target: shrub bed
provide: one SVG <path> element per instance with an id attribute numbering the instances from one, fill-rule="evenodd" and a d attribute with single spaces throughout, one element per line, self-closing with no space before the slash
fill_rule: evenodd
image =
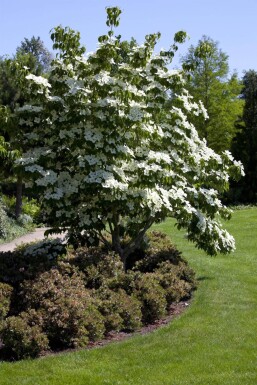
<path id="1" fill-rule="evenodd" d="M 0 274 L 0 332 L 2 356 L 11 359 L 19 359 L 27 357 L 36 357 L 50 350 L 57 351 L 68 348 L 85 347 L 90 343 L 104 338 L 109 333 L 115 331 L 133 332 L 142 326 L 156 321 L 164 317 L 171 304 L 190 297 L 196 286 L 194 273 L 178 251 L 171 243 L 168 237 L 161 233 L 151 232 L 143 249 L 136 252 L 130 259 L 130 270 L 125 271 L 119 257 L 101 247 L 81 248 L 74 251 L 66 248 L 56 241 L 47 241 L 34 244 L 24 245 L 11 253 L 0 253 L 0 261 L 3 267 Z"/>

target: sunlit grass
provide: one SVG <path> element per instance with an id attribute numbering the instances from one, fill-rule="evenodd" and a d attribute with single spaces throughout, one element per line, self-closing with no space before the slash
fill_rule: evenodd
<path id="1" fill-rule="evenodd" d="M 196 272 L 199 280 L 199 287 L 189 308 L 169 325 L 145 336 L 136 336 L 120 343 L 115 343 L 102 348 L 46 357 L 34 361 L 30 360 L 14 363 L 0 363 L 0 384 L 7 385 L 95 385 L 116 385 L 120 384 L 149 385 L 257 385 L 257 380 L 257 208 L 250 208 L 236 211 L 231 221 L 226 224 L 226 228 L 236 237 L 237 249 L 233 255 L 227 256 L 208 257 L 186 241 L 183 234 L 174 228 L 174 223 L 170 220 L 157 227 L 170 235 Z"/>

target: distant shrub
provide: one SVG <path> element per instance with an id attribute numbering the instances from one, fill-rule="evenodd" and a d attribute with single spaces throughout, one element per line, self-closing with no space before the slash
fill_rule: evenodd
<path id="1" fill-rule="evenodd" d="M 29 216 L 34 220 L 32 221 L 37 223 L 40 217 L 40 205 L 36 199 L 29 199 L 26 197 L 24 197 L 23 200 L 22 210 L 23 214 L 29 215 Z"/>
<path id="2" fill-rule="evenodd" d="M 32 242 L 32 243 L 19 246 L 17 249 L 23 251 L 23 252 L 25 256 L 29 256 L 33 258 L 43 257 L 47 257 L 50 260 L 55 260 L 59 259 L 57 258 L 66 254 L 66 247 L 59 238 L 53 239 L 49 238 L 51 239 L 45 239 L 41 241 Z"/>
<path id="3" fill-rule="evenodd" d="M 18 224 L 24 227 L 29 225 L 33 223 L 33 220 L 31 216 L 27 214 L 22 214 L 18 217 L 17 222 Z"/>
<path id="4" fill-rule="evenodd" d="M 28 233 L 29 231 L 33 230 L 33 224 L 29 223 L 28 224 L 24 226 L 22 225 L 17 221 L 13 218 L 9 217 L 8 216 L 2 227 L 3 231 L 2 230 L 2 234 L 0 237 L 0 241 L 8 242 L 14 239 L 24 235 Z"/>
<path id="5" fill-rule="evenodd" d="M 5 239 L 7 236 L 7 230 L 9 226 L 8 219 L 8 217 L 6 213 L 4 205 L 1 198 L 0 199 L 0 238 L 1 238 Z"/>
<path id="6" fill-rule="evenodd" d="M 32 220 L 33 222 L 37 222 L 37 221 L 40 216 L 40 206 L 36 199 L 29 199 L 28 197 L 24 196 L 22 200 L 22 215 L 24 215 L 29 216 Z M 14 216 L 16 200 L 16 196 L 11 196 L 3 195 L 3 201 L 6 207 L 9 216 Z"/>
<path id="7" fill-rule="evenodd" d="M 14 196 L 2 195 L 2 200 L 7 212 L 8 216 L 13 217 L 15 216 L 15 211 L 16 197 Z"/>

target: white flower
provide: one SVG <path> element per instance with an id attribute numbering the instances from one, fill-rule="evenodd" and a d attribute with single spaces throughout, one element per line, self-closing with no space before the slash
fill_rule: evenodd
<path id="1" fill-rule="evenodd" d="M 127 116 L 129 120 L 134 121 L 141 121 L 144 116 L 144 112 L 142 110 L 140 106 L 130 106 L 129 114 Z"/>
<path id="2" fill-rule="evenodd" d="M 63 98 L 62 98 L 58 96 L 53 96 L 47 95 L 47 99 L 50 101 L 55 102 L 59 102 L 63 104 L 64 103 Z M 55 112 L 54 110 L 53 112 Z"/>
<path id="3" fill-rule="evenodd" d="M 196 214 L 198 217 L 198 221 L 197 226 L 199 230 L 203 233 L 205 232 L 206 228 L 206 218 L 198 211 L 197 210 Z"/>
<path id="4" fill-rule="evenodd" d="M 42 111 L 44 109 L 40 106 L 29 105 L 25 105 L 23 106 L 18 108 L 17 111 L 20 112 L 33 112 L 37 113 Z"/>
<path id="5" fill-rule="evenodd" d="M 45 87 L 51 88 L 51 84 L 49 83 L 47 79 L 41 76 L 37 76 L 32 74 L 30 74 L 26 76 L 26 79 L 34 81 L 36 84 L 41 85 Z"/>
<path id="6" fill-rule="evenodd" d="M 102 86 L 106 84 L 113 84 L 113 80 L 111 76 L 110 76 L 108 72 L 104 71 L 101 71 L 100 73 L 94 76 L 94 78 L 98 83 L 98 84 Z"/>
<path id="7" fill-rule="evenodd" d="M 201 100 L 200 99 L 199 103 L 201 110 L 205 119 L 208 119 L 209 118 L 208 113 Z"/>

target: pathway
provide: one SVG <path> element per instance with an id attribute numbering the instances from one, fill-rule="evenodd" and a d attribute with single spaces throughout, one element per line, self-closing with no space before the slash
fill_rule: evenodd
<path id="1" fill-rule="evenodd" d="M 27 243 L 32 242 L 37 240 L 41 240 L 45 238 L 44 233 L 47 229 L 48 228 L 38 228 L 33 232 L 29 233 L 25 235 L 15 239 L 12 241 L 8 243 L 2 244 L 0 244 L 0 252 L 3 252 L 12 251 L 19 245 L 23 243 Z M 61 235 L 56 235 L 53 237 L 64 238 L 64 234 L 59 234 Z"/>

